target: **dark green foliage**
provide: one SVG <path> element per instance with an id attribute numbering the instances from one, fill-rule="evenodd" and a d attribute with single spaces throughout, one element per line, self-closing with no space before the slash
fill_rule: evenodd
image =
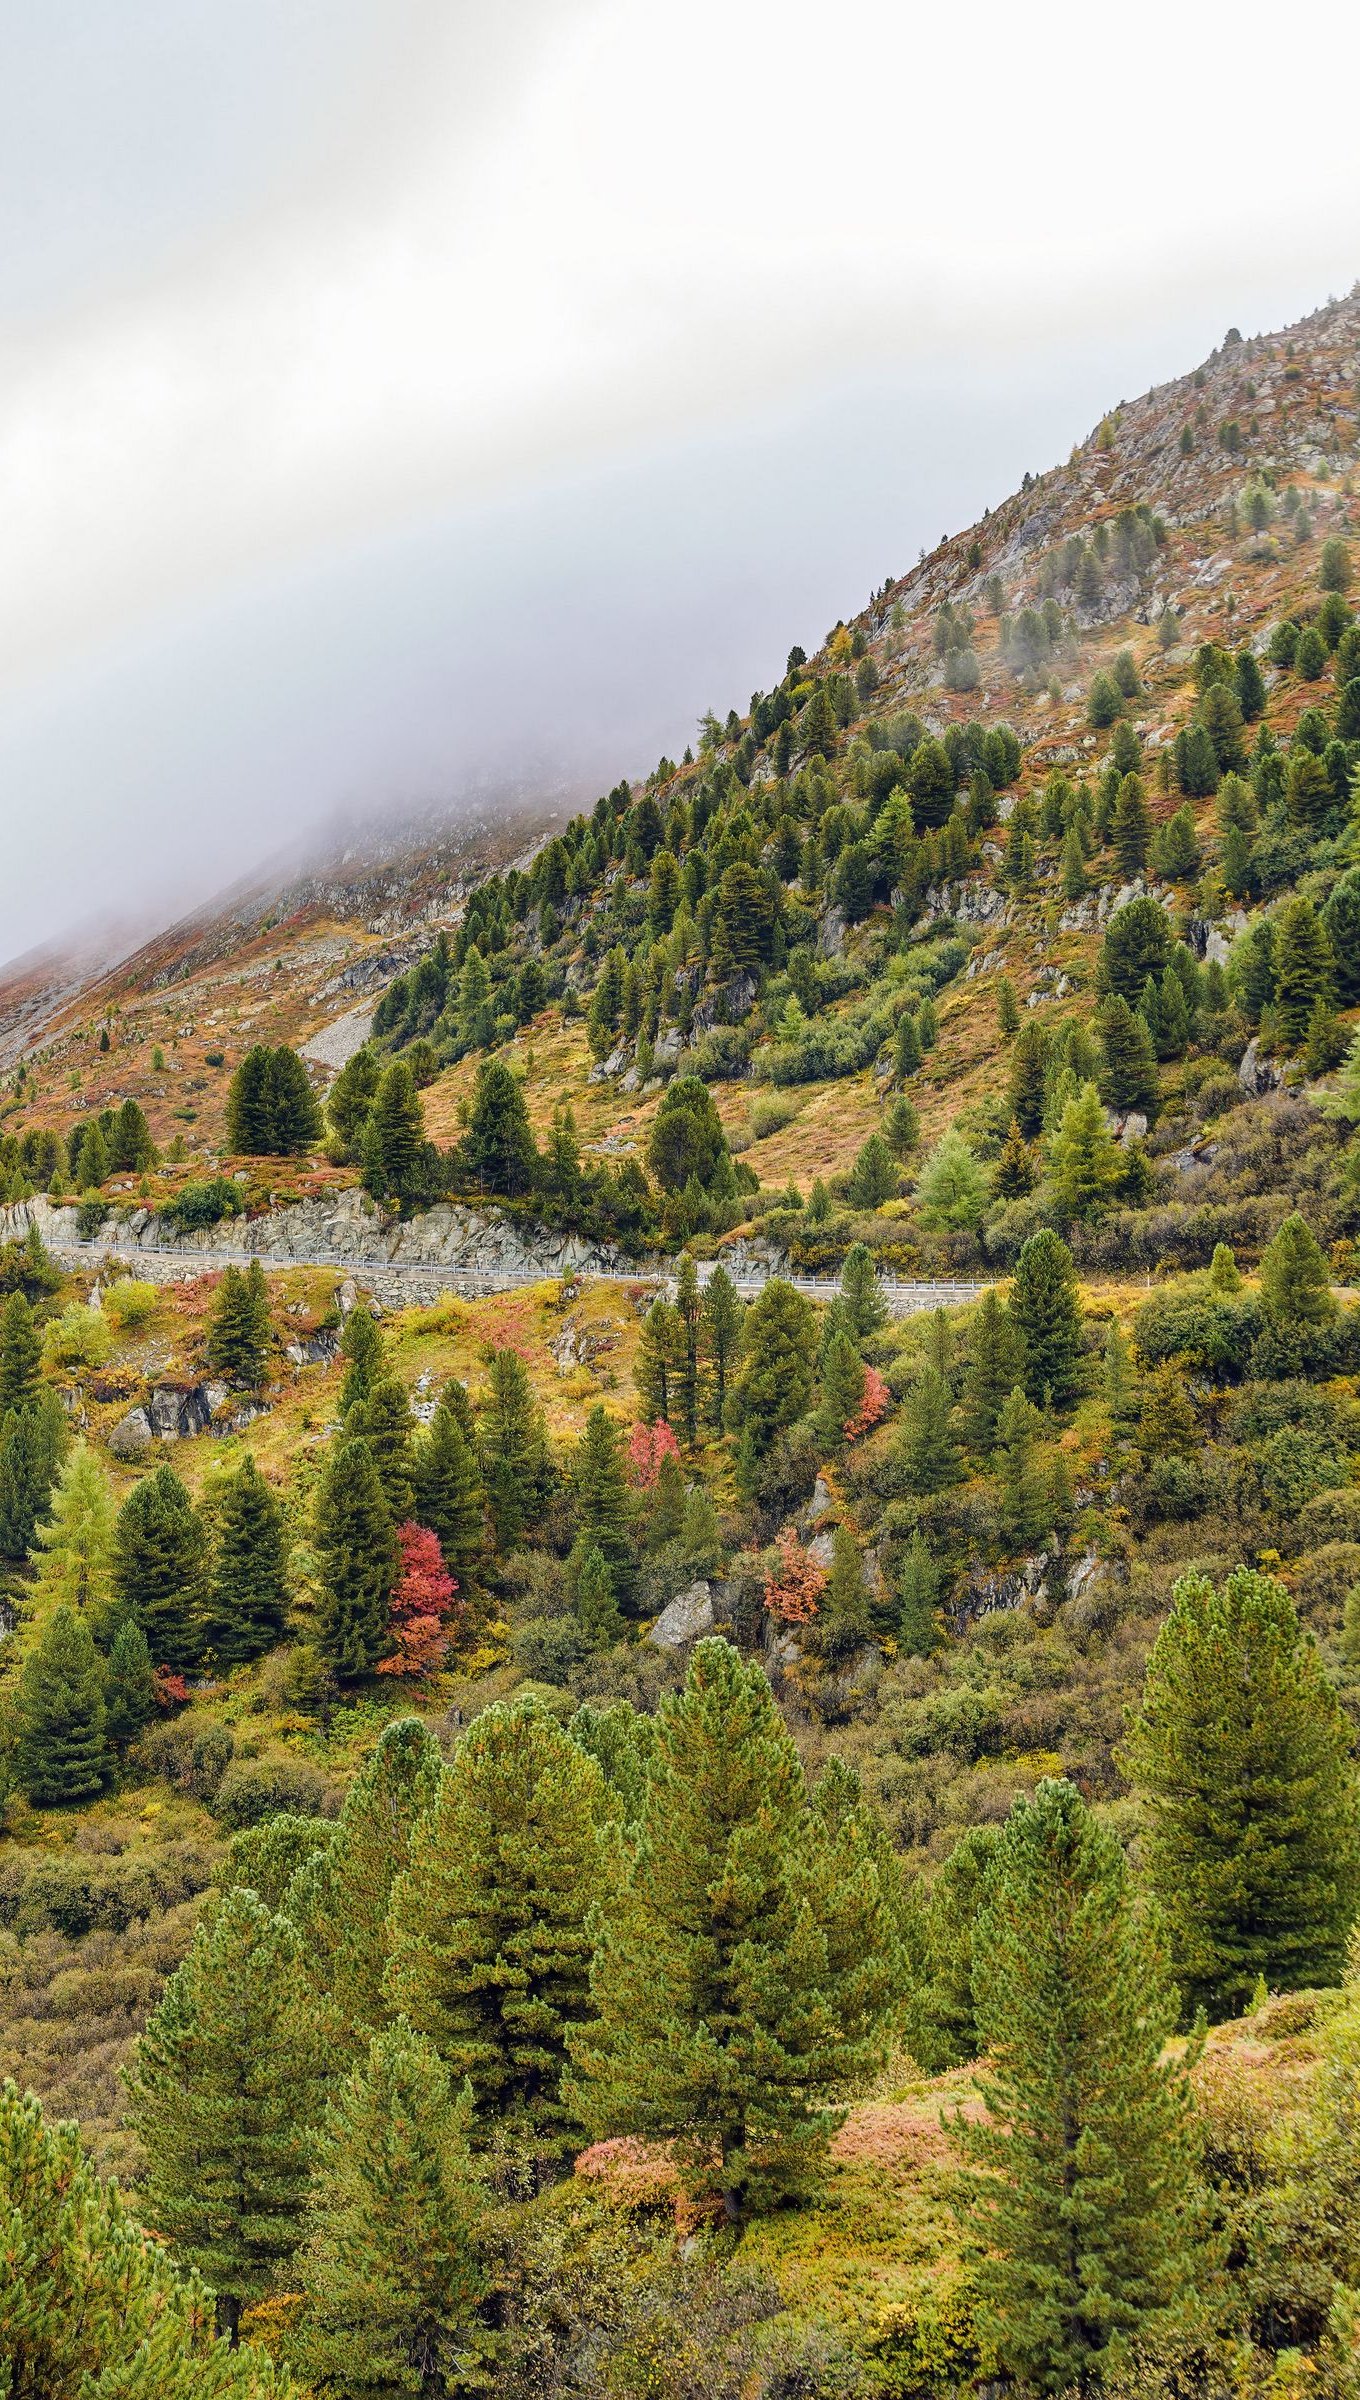
<path id="1" fill-rule="evenodd" d="M 866 1812 L 852 1808 L 837 1827 L 825 1827 L 809 1808 L 800 1765 L 762 1672 L 724 1642 L 709 1639 L 695 1649 L 683 1692 L 662 1702 L 638 1839 L 625 1853 L 622 1891 L 601 1918 L 591 1984 L 594 2020 L 570 2042 L 577 2070 L 569 2096 L 590 2126 L 667 2140 L 704 2187 L 717 2172 L 731 2216 L 804 2179 L 837 2122 L 836 2096 L 873 2058 L 897 1962 Z"/>
<path id="2" fill-rule="evenodd" d="M 180 1670 L 197 1666 L 203 1654 L 203 1623 L 207 1594 L 207 1543 L 203 1524 L 181 1479 L 169 1465 L 161 1465 L 135 1486 L 120 1510 L 114 1532 L 113 1591 L 117 1613 L 131 1615 L 143 1630 L 154 1662 Z"/>
<path id="3" fill-rule="evenodd" d="M 363 1440 L 369 1449 L 394 1527 L 410 1518 L 414 1504 L 414 1423 L 405 1386 L 394 1376 L 383 1375 L 374 1382 L 363 1400 L 356 1402 L 346 1418 L 346 1435 Z"/>
<path id="4" fill-rule="evenodd" d="M 134 1619 L 128 1618 L 119 1626 L 110 1651 L 104 1687 L 107 1739 L 121 1756 L 155 1717 L 157 1704 L 153 1665 L 145 1635 Z"/>
<path id="5" fill-rule="evenodd" d="M 514 1549 L 535 1517 L 547 1484 L 547 1450 L 545 1426 L 522 1360 L 513 1349 L 496 1350 L 490 1362 L 487 1394 L 481 1421 L 481 1456 L 488 1502 L 498 1548 L 503 1552 Z"/>
<path id="6" fill-rule="evenodd" d="M 469 1437 L 470 1418 L 462 1385 L 446 1386 L 423 1440 L 417 1446 L 414 1464 L 415 1506 L 418 1521 L 437 1535 L 446 1566 L 465 1602 L 470 1602 L 480 1590 L 488 1548 L 486 1496 L 474 1445 Z"/>
<path id="7" fill-rule="evenodd" d="M 356 1304 L 345 1318 L 340 1347 L 346 1366 L 339 1401 L 340 1415 L 345 1418 L 356 1403 L 365 1398 L 382 1373 L 383 1355 L 381 1336 L 370 1310 L 362 1304 Z"/>
<path id="8" fill-rule="evenodd" d="M 219 1665 L 234 1666 L 261 1656 L 283 1637 L 288 1600 L 286 1535 L 280 1505 L 252 1459 L 247 1455 L 220 1491 L 216 1513 L 216 1545 L 203 1622 L 203 1642 L 208 1655 Z"/>
<path id="9" fill-rule="evenodd" d="M 887 1305 L 880 1290 L 871 1252 L 864 1243 L 854 1243 L 846 1254 L 840 1278 L 840 1293 L 854 1338 L 861 1344 L 886 1324 L 888 1316 Z"/>
<path id="10" fill-rule="evenodd" d="M 1050 1042 L 1047 1031 L 1035 1017 L 1028 1017 L 1021 1028 L 1011 1056 L 1009 1091 L 1010 1108 L 1021 1135 L 1027 1140 L 1033 1140 L 1043 1129 L 1046 1100 Z"/>
<path id="11" fill-rule="evenodd" d="M 371 1450 L 364 1440 L 344 1437 L 332 1449 L 317 1494 L 313 1537 L 322 1569 L 317 1641 L 322 1657 L 342 1681 L 367 1677 L 390 1648 L 389 1605 L 397 1576 L 398 1557 L 394 1526 Z"/>
<path id="12" fill-rule="evenodd" d="M 526 1700 L 490 1706 L 477 1717 L 443 1778 L 437 1803 L 412 1836 L 409 1871 L 398 1879 L 392 1898 L 387 2000 L 428 2037 L 454 2077 L 469 2079 L 483 2136 L 493 2131 L 550 2151 L 559 2145 L 574 2115 L 561 2090 L 568 2036 L 587 2016 L 591 1950 L 587 1918 L 608 1887 L 599 1834 L 609 1811 L 600 1771 L 539 1704 Z"/>
<path id="13" fill-rule="evenodd" d="M 709 1419 L 714 1430 L 721 1431 L 726 1417 L 728 1386 L 740 1350 L 746 1308 L 725 1268 L 716 1266 L 704 1285 L 702 1311 L 702 1343 L 708 1366 Z"/>
<path id="14" fill-rule="evenodd" d="M 741 1360 L 731 1394 L 735 1422 L 757 1456 L 766 1451 L 778 1433 L 802 1415 L 811 1393 L 817 1339 L 816 1320 L 811 1305 L 786 1280 L 773 1276 L 744 1313 Z"/>
<path id="15" fill-rule="evenodd" d="M 1142 1703 L 1129 1743 L 1129 1767 L 1144 1800 L 1148 1871 L 1165 1914 L 1185 2006 L 1220 2018 L 1242 2009 L 1261 1976 L 1275 1990 L 1337 1981 L 1360 1894 L 1360 1810 L 1348 1728 L 1315 1650 L 1281 1584 L 1241 1567 L 1217 1589 L 1204 1574 L 1184 1576 L 1152 1653 Z"/>
<path id="16" fill-rule="evenodd" d="M 1153 830 L 1153 822 L 1140 777 L 1130 774 L 1122 778 L 1115 807 L 1112 826 L 1112 843 L 1122 873 L 1130 879 L 1146 867 Z"/>
<path id="17" fill-rule="evenodd" d="M 573 1487 L 579 1522 L 590 1544 L 606 1561 L 615 1599 L 624 1607 L 631 1601 L 636 1575 L 636 1545 L 631 1494 L 625 1474 L 617 1429 L 603 1405 L 598 1403 L 589 1412 L 573 1464 Z"/>
<path id="18" fill-rule="evenodd" d="M 990 1864 L 972 1932 L 972 1980 L 978 2033 L 990 2059 L 984 2121 L 955 2120 L 954 2132 L 970 2168 L 960 2180 L 955 2207 L 982 2251 L 975 2269 L 979 2322 L 1004 2368 L 1027 2388 L 1054 2395 L 1087 2385 L 1111 2347 L 1169 2326 L 1195 2289 L 1202 2266 L 1189 2075 L 1183 2060 L 1162 2057 L 1176 2009 L 1156 1944 L 1134 1903 L 1117 1837 L 1093 1819 L 1072 1784 L 1048 1781 L 1015 1806 Z"/>
<path id="19" fill-rule="evenodd" d="M 285 1044 L 273 1049 L 257 1044 L 246 1053 L 232 1078 L 227 1101 L 227 1140 L 230 1151 L 243 1155 L 296 1155 L 316 1146 L 323 1132 L 321 1116 L 303 1061 Z"/>
<path id="20" fill-rule="evenodd" d="M 269 1303 L 262 1266 L 257 1258 L 244 1273 L 235 1264 L 226 1267 L 214 1304 L 205 1347 L 206 1363 L 214 1373 L 246 1389 L 258 1390 L 266 1378 L 270 1338 Z"/>
<path id="21" fill-rule="evenodd" d="M 1103 1055 L 1099 1092 L 1107 1106 L 1119 1112 L 1138 1111 L 1154 1119 L 1159 1105 L 1159 1083 L 1153 1042 L 1144 1016 L 1132 1009 L 1121 993 L 1113 992 L 1102 1002 L 1095 1020 Z"/>
<path id="22" fill-rule="evenodd" d="M 963 1390 L 962 1421 L 968 1446 L 980 1456 L 988 1456 L 993 1446 L 998 1418 L 1009 1393 L 1021 1379 L 1024 1359 L 1024 1340 L 1008 1308 L 994 1289 L 987 1292 L 979 1304 L 970 1335 L 970 1362 Z"/>
<path id="23" fill-rule="evenodd" d="M 13 1290 L 5 1301 L 0 1313 L 0 1421 L 11 1412 L 26 1409 L 36 1402 L 40 1389 L 41 1337 L 27 1298 L 22 1290 Z"/>
<path id="24" fill-rule="evenodd" d="M 0 1555 L 19 1561 L 33 1548 L 37 1525 L 47 1512 L 68 1444 L 66 1415 L 54 1390 L 43 1388 L 34 1401 L 0 1420 Z"/>
<path id="25" fill-rule="evenodd" d="M 1336 1313 L 1327 1260 L 1304 1218 L 1294 1211 L 1280 1225 L 1262 1257 L 1260 1279 L 1261 1299 L 1269 1315 L 1284 1329 L 1325 1325 Z"/>
<path id="26" fill-rule="evenodd" d="M 459 1149 L 464 1172 L 481 1190 L 508 1197 L 523 1195 L 533 1187 L 540 1161 L 528 1119 L 521 1083 L 502 1059 L 488 1058 L 479 1063 L 467 1125 Z"/>
<path id="27" fill-rule="evenodd" d="M 725 1190 L 730 1182 L 731 1164 L 726 1137 L 709 1090 L 696 1076 L 675 1077 L 662 1096 L 649 1141 L 648 1160 L 664 1192 L 681 1193 L 692 1177 L 703 1192 Z"/>
<path id="28" fill-rule="evenodd" d="M 172 1976 L 138 2043 L 128 2081 L 129 2119 L 146 2157 L 141 2189 L 146 2218 L 183 2264 L 203 2275 L 219 2293 L 224 2322 L 234 2328 L 242 2305 L 265 2296 L 292 2257 L 301 2236 L 308 2186 L 310 2137 L 321 2107 L 320 2059 L 308 2014 L 297 1935 L 247 1888 L 236 1888 L 202 1918 L 188 1957 Z"/>
<path id="29" fill-rule="evenodd" d="M 1321 912 L 1322 925 L 1331 949 L 1337 998 L 1345 1005 L 1360 1000 L 1360 868 L 1351 868 L 1335 884 Z"/>
<path id="30" fill-rule="evenodd" d="M 1029 1397 L 1041 1405 L 1050 1404 L 1059 1410 L 1069 1408 L 1081 1388 L 1081 1303 L 1071 1252 L 1057 1235 L 1046 1228 L 1028 1239 L 1017 1260 L 1010 1302 L 1011 1314 L 1025 1343 L 1024 1386 Z"/>
<path id="31" fill-rule="evenodd" d="M 1161 975 L 1170 955 L 1170 926 L 1164 909 L 1152 898 L 1140 894 L 1114 913 L 1109 923 L 1098 964 L 1098 986 L 1103 993 L 1117 993 L 1136 1006 L 1148 974 Z"/>
<path id="32" fill-rule="evenodd" d="M 949 1387 L 935 1366 L 926 1367 L 906 1397 L 902 1410 L 898 1443 L 900 1469 L 907 1491 L 922 1497 L 945 1489 L 957 1482 L 963 1470 L 953 1429 Z"/>
<path id="33" fill-rule="evenodd" d="M 1274 919 L 1274 1003 L 1281 1034 L 1289 1044 L 1297 1046 L 1304 1039 L 1314 1004 L 1319 997 L 1329 1001 L 1333 990 L 1333 960 L 1327 934 L 1312 903 L 1301 895 L 1284 902 Z"/>
<path id="34" fill-rule="evenodd" d="M 981 2046 L 973 1990 L 973 1933 L 978 1914 L 985 1899 L 1002 1834 L 998 1826 L 982 1825 L 967 1829 L 937 1872 L 925 1905 L 923 1972 L 918 1986 L 908 1997 L 907 2039 L 913 2056 L 927 2072 L 935 2073 L 977 2057 Z"/>
<path id="35" fill-rule="evenodd" d="M 69 1805 L 94 1798 L 111 1778 L 112 1758 L 107 1737 L 104 1670 L 85 1619 L 64 1606 L 55 1611 L 25 1662 L 18 1686 L 16 1775 L 21 1789 L 34 1806 Z"/>
<path id="36" fill-rule="evenodd" d="M 380 1078 L 365 1133 L 363 1157 L 365 1184 L 378 1198 L 392 1196 L 403 1203 L 413 1196 L 419 1180 L 425 1148 L 423 1113 L 409 1062 L 398 1057 L 387 1066 Z"/>

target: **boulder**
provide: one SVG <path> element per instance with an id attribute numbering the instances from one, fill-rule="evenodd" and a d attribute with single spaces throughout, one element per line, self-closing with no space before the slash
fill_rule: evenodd
<path id="1" fill-rule="evenodd" d="M 181 1384 L 166 1383 L 153 1386 L 145 1406 L 145 1412 L 152 1434 L 163 1440 L 190 1438 L 207 1430 L 212 1421 L 213 1405 L 208 1388 L 201 1384 Z"/>
<path id="2" fill-rule="evenodd" d="M 676 1650 L 687 1647 L 713 1631 L 715 1619 L 711 1587 L 705 1580 L 696 1580 L 693 1584 L 673 1598 L 661 1613 L 646 1637 L 650 1644 L 662 1650 Z"/>
<path id="3" fill-rule="evenodd" d="M 1262 1054 L 1259 1036 L 1253 1036 L 1248 1043 L 1238 1068 L 1238 1081 L 1244 1092 L 1252 1096 L 1260 1096 L 1280 1086 L 1283 1081 L 1282 1069 Z"/>
<path id="4" fill-rule="evenodd" d="M 152 1430 L 146 1411 L 139 1407 L 128 1412 L 113 1428 L 108 1437 L 107 1445 L 113 1456 L 126 1461 L 134 1460 L 144 1455 L 149 1448 L 153 1439 Z"/>

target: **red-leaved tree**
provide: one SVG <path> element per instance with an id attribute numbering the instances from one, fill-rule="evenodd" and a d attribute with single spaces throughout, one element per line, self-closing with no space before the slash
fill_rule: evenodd
<path id="1" fill-rule="evenodd" d="M 400 1571 L 390 1605 L 390 1629 L 396 1647 L 391 1655 L 377 1662 L 377 1673 L 418 1678 L 435 1669 L 446 1651 L 464 1611 L 457 1599 L 457 1585 L 445 1566 L 439 1540 L 432 1531 L 408 1521 L 399 1527 Z"/>
<path id="2" fill-rule="evenodd" d="M 828 1581 L 827 1571 L 803 1549 L 792 1529 L 786 1529 L 777 1539 L 778 1565 L 767 1577 L 763 1592 L 764 1606 L 769 1613 L 785 1625 L 807 1624 L 817 1616 L 820 1600 Z"/>
<path id="3" fill-rule="evenodd" d="M 859 1408 L 844 1422 L 843 1431 L 848 1442 L 852 1443 L 883 1420 L 888 1408 L 890 1397 L 888 1386 L 880 1373 L 873 1366 L 866 1366 L 864 1373 L 864 1389 Z"/>
<path id="4" fill-rule="evenodd" d="M 640 1489 L 650 1489 L 655 1484 L 663 1459 L 668 1455 L 679 1456 L 679 1445 L 671 1426 L 662 1418 L 652 1425 L 635 1424 L 630 1435 L 628 1452 L 630 1473 L 634 1484 Z"/>

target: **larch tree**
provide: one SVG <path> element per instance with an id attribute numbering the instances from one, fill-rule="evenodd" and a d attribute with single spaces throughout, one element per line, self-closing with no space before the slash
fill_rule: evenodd
<path id="1" fill-rule="evenodd" d="M 1360 1791 L 1352 1762 L 1350 1730 L 1317 1651 L 1282 1584 L 1242 1567 L 1217 1587 L 1202 1573 L 1182 1577 L 1150 1657 L 1141 1705 L 1130 1734 L 1126 1761 L 1143 1807 L 1148 1875 L 1167 1920 L 1172 1959 L 1187 2005 L 1220 2019 L 1241 2009 L 1262 1977 L 1271 1989 L 1289 1989 L 1339 1981 L 1360 1897 Z"/>
<path id="2" fill-rule="evenodd" d="M 111 1598 L 116 1510 L 106 1474 L 87 1442 L 82 1439 L 70 1451 L 51 1496 L 50 1515 L 36 1527 L 34 1598 L 100 1614 Z"/>
<path id="3" fill-rule="evenodd" d="M 977 2031 L 990 2065 L 981 2085 L 987 2115 L 975 2123 L 956 2117 L 952 2131 L 967 2163 L 954 2188 L 954 2203 L 968 2236 L 979 2326 L 1002 2366 L 1025 2389 L 1054 2395 L 1091 2386 L 1133 2339 L 1167 2329 L 1201 2280 L 1204 2264 L 1189 2076 L 1184 2060 L 1164 2055 L 1176 2018 L 1176 1999 L 1149 1924 L 1135 1902 L 1118 1839 L 1095 1820 L 1072 1785 L 1051 1779 L 1014 1806 L 991 1864 L 972 1932 L 971 1980 Z"/>

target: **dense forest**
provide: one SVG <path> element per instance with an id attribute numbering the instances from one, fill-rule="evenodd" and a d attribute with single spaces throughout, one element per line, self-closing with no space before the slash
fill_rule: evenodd
<path id="1" fill-rule="evenodd" d="M 251 929 L 236 1000 L 197 1023 L 163 958 L 80 1000 L 9 1076 L 0 1124 L 0 2209 L 0 2391 L 12 2394 L 542 2395 L 933 2400 L 961 2390 L 1353 2394 L 1359 2362 L 1360 1881 L 1360 628 L 1353 606 L 1360 307 L 1353 299 L 1111 413 L 1079 452 L 875 596 L 766 691 L 479 883 L 385 975 L 366 1038 L 329 1069 L 307 1051 L 314 923 Z M 340 1211 L 385 1239 L 453 1227 L 581 1264 L 403 1303 L 321 1261 Z M 973 1293 L 905 1313 L 899 1286 L 936 1280 Z"/>

